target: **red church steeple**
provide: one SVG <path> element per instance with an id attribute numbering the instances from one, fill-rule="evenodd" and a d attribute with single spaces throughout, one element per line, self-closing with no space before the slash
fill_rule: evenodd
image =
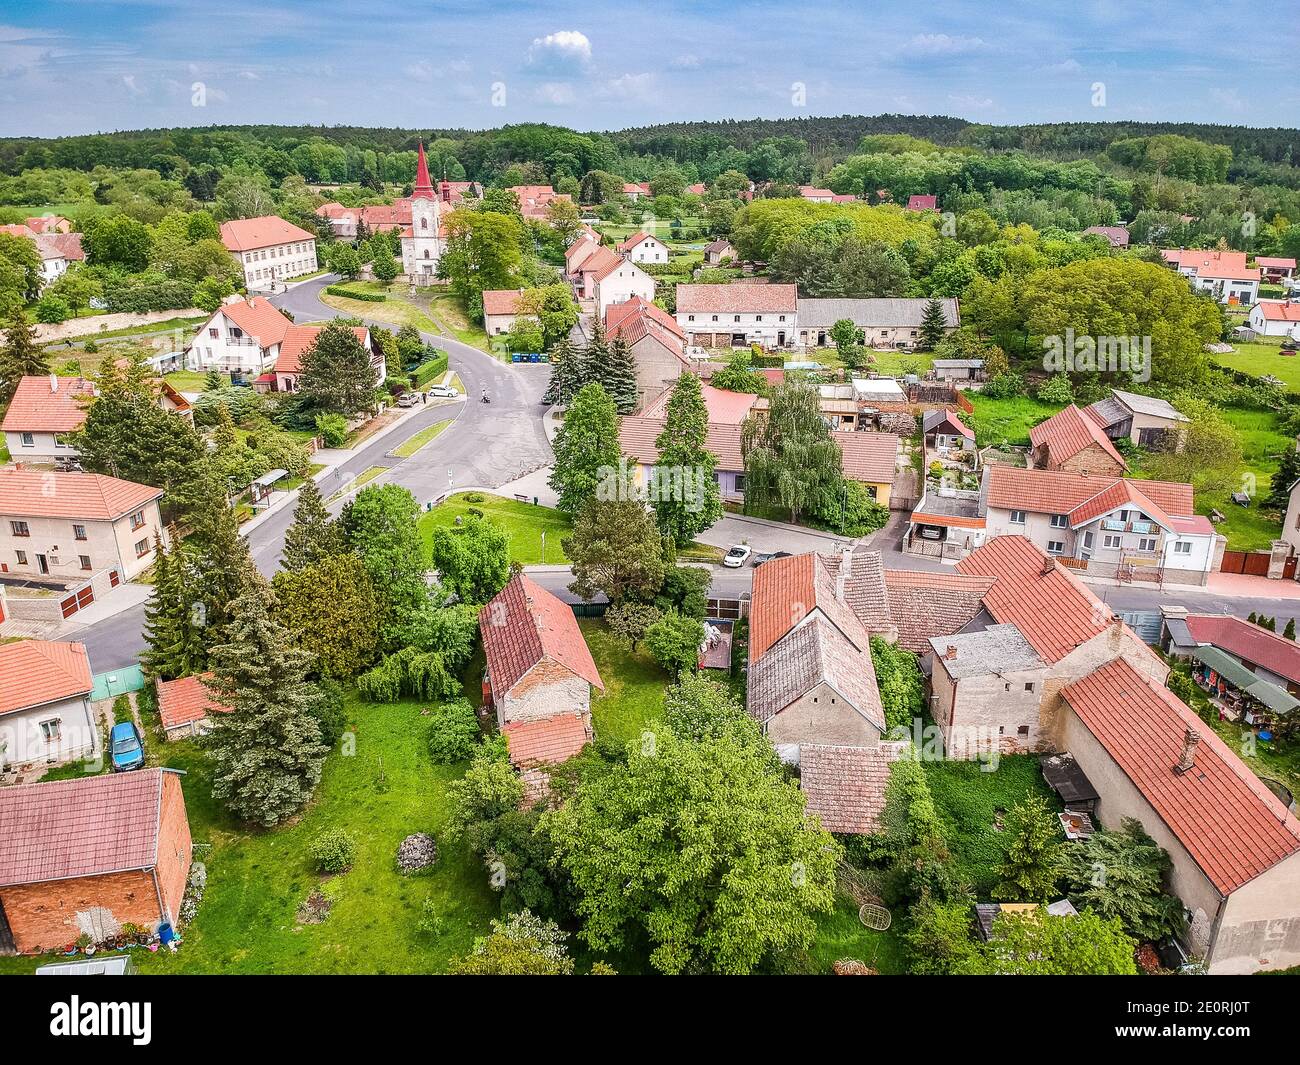
<path id="1" fill-rule="evenodd" d="M 422 142 L 418 143 L 418 153 L 417 174 L 411 198 L 436 199 L 435 191 L 430 179 L 424 147 Z"/>

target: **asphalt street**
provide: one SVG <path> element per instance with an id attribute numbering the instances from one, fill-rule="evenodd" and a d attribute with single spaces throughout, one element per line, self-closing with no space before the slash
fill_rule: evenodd
<path id="1" fill-rule="evenodd" d="M 326 497 L 371 466 L 387 467 L 386 481 L 407 487 L 422 504 L 454 488 L 496 488 L 551 462 L 552 453 L 543 428 L 541 397 L 547 383 L 548 367 L 541 364 L 510 365 L 446 335 L 423 334 L 426 341 L 449 352 L 452 368 L 459 374 L 468 394 L 467 401 L 433 405 L 406 420 L 401 428 L 361 448 L 320 486 Z M 1200 612 L 1246 615 L 1253 611 L 1275 616 L 1280 629 L 1291 617 L 1300 620 L 1300 600 L 1230 597 L 1194 590 L 1089 584 L 1096 595 L 1117 611 L 1157 610 L 1161 605 L 1181 605 Z M 133 665 L 143 647 L 144 606 L 136 606 L 68 635 L 86 644 L 93 669 L 97 672 Z M 827 537 L 752 525 L 739 519 L 722 523 L 702 539 L 724 546 L 743 537 L 758 550 L 832 550 Z M 287 505 L 247 534 L 250 548 L 257 567 L 269 575 L 277 566 L 293 508 Z M 320 290 L 339 278 L 327 275 L 272 297 L 272 301 L 303 323 L 328 319 L 341 313 L 319 301 Z M 898 517 L 868 543 L 885 555 L 885 565 L 898 569 L 942 569 L 940 563 L 903 554 L 897 546 Z M 714 568 L 713 594 L 730 598 L 751 590 L 753 570 Z M 412 457 L 403 459 L 391 453 L 400 443 L 426 427 L 450 419 L 452 424 Z M 570 600 L 568 572 L 552 570 L 535 574 L 540 584 Z M 484 404 L 478 399 L 485 388 L 492 402 Z M 375 326 L 392 328 L 384 322 L 370 321 Z"/>

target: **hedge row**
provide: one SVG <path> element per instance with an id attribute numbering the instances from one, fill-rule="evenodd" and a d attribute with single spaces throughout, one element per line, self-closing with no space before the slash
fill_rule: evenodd
<path id="1" fill-rule="evenodd" d="M 328 294 L 344 297 L 360 301 L 377 303 L 387 301 L 387 296 L 383 294 L 368 293 L 351 290 L 338 285 L 330 285 L 324 291 Z"/>
<path id="2" fill-rule="evenodd" d="M 410 373 L 411 387 L 417 389 L 423 387 L 434 378 L 447 372 L 449 363 L 448 354 L 444 352 L 418 366 Z"/>

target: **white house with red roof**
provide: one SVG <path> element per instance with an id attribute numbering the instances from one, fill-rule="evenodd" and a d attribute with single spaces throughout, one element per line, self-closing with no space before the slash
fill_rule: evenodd
<path id="1" fill-rule="evenodd" d="M 281 346 L 293 322 L 264 296 L 251 296 L 247 299 L 237 299 L 226 302 L 199 328 L 186 351 L 187 364 L 190 369 L 204 371 L 215 370 L 221 373 L 255 378 L 272 369 L 279 355 Z"/>
<path id="2" fill-rule="evenodd" d="M 0 232 L 26 239 L 32 242 L 41 260 L 41 286 L 46 286 L 61 276 L 73 262 L 84 262 L 85 254 L 81 244 L 81 235 L 58 228 L 57 224 L 48 227 L 42 224 L 45 220 L 32 218 L 27 220 L 27 224 L 12 224 L 0 225 Z"/>
<path id="3" fill-rule="evenodd" d="M 630 182 L 624 184 L 622 192 L 634 202 L 643 197 L 649 198 L 652 194 L 648 181 L 635 183 Z"/>
<path id="4" fill-rule="evenodd" d="M 1268 301 L 1259 301 L 1250 308 L 1247 321 L 1250 328 L 1260 335 L 1287 338 L 1300 341 L 1300 302 Z"/>
<path id="5" fill-rule="evenodd" d="M 1060 748 L 1069 752 L 1097 798 L 1090 816 L 1104 827 L 1118 830 L 1126 818 L 1135 818 L 1171 859 L 1170 887 L 1184 905 L 1188 918 L 1186 953 L 1203 961 L 1209 974 L 1242 974 L 1300 965 L 1300 823 L 1219 735 L 1164 686 L 1124 658 L 1116 658 L 1063 688 Z"/>
<path id="6" fill-rule="evenodd" d="M 676 321 L 693 345 L 727 348 L 758 343 L 766 347 L 785 347 L 795 339 L 798 322 L 798 305 L 797 286 L 790 284 L 735 283 L 731 284 L 677 284 L 676 289 Z"/>
<path id="7" fill-rule="evenodd" d="M 1256 256 L 1254 265 L 1261 270 L 1262 280 L 1275 284 L 1282 284 L 1291 280 L 1295 273 L 1297 267 L 1296 258 Z"/>
<path id="8" fill-rule="evenodd" d="M 669 257 L 668 248 L 650 232 L 638 231 L 616 246 L 616 251 L 626 259 L 636 263 L 644 263 L 667 264 Z"/>
<path id="9" fill-rule="evenodd" d="M 318 268 L 315 235 L 276 216 L 262 216 L 257 218 L 232 220 L 221 224 L 221 241 L 243 268 L 246 288 L 250 291 L 272 288 L 275 282 L 315 272 Z"/>
<path id="10" fill-rule="evenodd" d="M 445 204 L 435 191 L 430 178 L 424 148 L 422 142 L 418 146 L 417 169 L 416 178 L 410 198 L 410 224 L 402 229 L 401 256 L 404 273 L 411 284 L 428 285 L 436 281 L 439 261 L 446 248 L 447 236 L 443 214 Z"/>
<path id="11" fill-rule="evenodd" d="M 498 727 L 507 738 L 511 762 L 523 771 L 562 761 L 577 753 L 591 738 L 590 698 L 592 686 L 603 691 L 605 687 L 571 608 L 523 573 L 517 575 L 480 611 L 479 622 L 487 663 L 484 685 L 484 702 L 495 711 Z"/>
<path id="12" fill-rule="evenodd" d="M 518 305 L 519 298 L 525 289 L 511 289 L 509 290 L 483 290 L 482 298 L 485 332 L 490 336 L 497 336 L 509 333 L 520 313 Z"/>
<path id="13" fill-rule="evenodd" d="M 100 730 L 89 705 L 93 682 L 86 650 L 82 643 L 29 640 L 0 645 L 0 766 L 23 766 L 47 762 L 62 762 L 77 758 L 91 759 L 100 753 Z"/>
<path id="14" fill-rule="evenodd" d="M 77 452 L 69 436 L 84 425 L 89 403 L 95 394 L 93 382 L 81 377 L 62 377 L 53 374 L 46 376 L 26 376 L 19 381 L 12 400 L 0 425 L 11 459 L 17 462 L 25 461 L 48 462 L 76 457 Z"/>
<path id="15" fill-rule="evenodd" d="M 101 572 L 116 573 L 119 580 L 129 580 L 152 564 L 155 536 L 169 542 L 158 508 L 163 490 L 99 474 L 0 467 L 0 572 L 26 575 L 37 579 L 82 582 Z"/>
<path id="16" fill-rule="evenodd" d="M 1251 304 L 1257 301 L 1261 272 L 1259 267 L 1247 267 L 1247 253 L 1243 252 L 1196 249 L 1163 249 L 1161 254 L 1165 263 L 1187 277 L 1196 290 L 1210 294 L 1220 303 Z"/>

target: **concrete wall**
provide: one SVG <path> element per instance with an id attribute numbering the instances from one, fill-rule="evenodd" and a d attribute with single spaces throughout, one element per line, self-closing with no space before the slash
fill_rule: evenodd
<path id="1" fill-rule="evenodd" d="M 679 357 L 653 336 L 647 335 L 631 346 L 630 350 L 633 355 L 636 373 L 639 405 L 644 405 L 672 386 L 686 368 Z"/>
<path id="2" fill-rule="evenodd" d="M 655 280 L 632 263 L 624 262 L 611 273 L 596 283 L 597 315 L 600 321 L 604 321 L 606 311 L 610 306 L 628 301 L 635 296 L 639 296 L 648 302 L 652 302 L 655 295 Z"/>
<path id="3" fill-rule="evenodd" d="M 498 726 L 511 722 L 543 720 L 561 713 L 588 714 L 590 707 L 590 684 L 564 666 L 550 659 L 544 659 L 528 671 L 508 692 L 496 696 Z"/>
<path id="4" fill-rule="evenodd" d="M 972 759 L 994 751 L 1004 755 L 1045 750 L 1040 718 L 1040 706 L 1046 670 L 1041 668 L 967 677 L 953 681 L 937 656 L 934 662 L 932 714 L 943 735 L 945 753 L 953 759 Z"/>
<path id="5" fill-rule="evenodd" d="M 87 699 L 77 696 L 0 716 L 0 764 L 19 765 L 50 761 L 60 762 L 93 757 L 100 751 L 100 734 Z M 60 722 L 60 738 L 49 743 L 43 736 L 41 724 L 54 719 Z"/>
<path id="6" fill-rule="evenodd" d="M 1300 854 L 1293 855 L 1234 892 L 1227 901 L 1208 959 L 1210 972 L 1217 974 L 1249 973 L 1262 969 L 1288 968 L 1300 964 L 1300 902 Z"/>
<path id="7" fill-rule="evenodd" d="M 878 745 L 881 737 L 880 731 L 843 699 L 830 686 L 822 683 L 771 718 L 765 725 L 766 734 L 774 745 L 810 743 L 814 744 L 869 747 Z"/>

